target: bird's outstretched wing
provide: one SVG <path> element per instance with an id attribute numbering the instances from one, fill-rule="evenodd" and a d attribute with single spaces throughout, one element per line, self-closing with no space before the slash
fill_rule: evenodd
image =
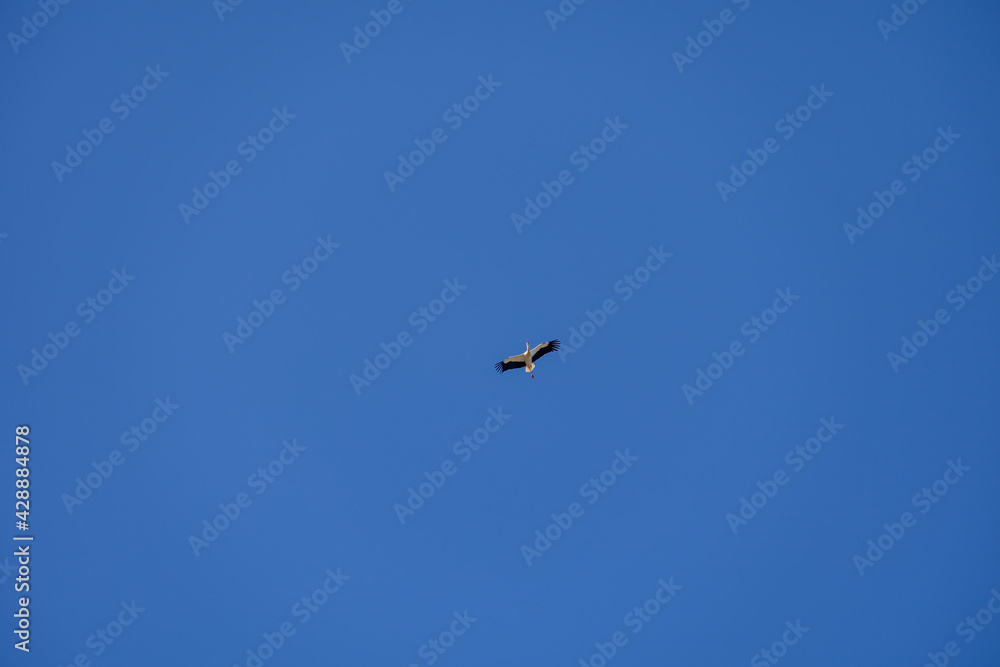
<path id="1" fill-rule="evenodd" d="M 548 353 L 559 349 L 560 344 L 559 340 L 553 340 L 548 342 L 540 344 L 531 350 L 531 358 L 533 362 Z"/>
<path id="2" fill-rule="evenodd" d="M 497 363 L 495 367 L 498 372 L 503 372 L 509 370 L 526 367 L 526 362 L 517 360 L 521 355 L 514 355 L 516 356 L 509 357 L 503 361 Z"/>

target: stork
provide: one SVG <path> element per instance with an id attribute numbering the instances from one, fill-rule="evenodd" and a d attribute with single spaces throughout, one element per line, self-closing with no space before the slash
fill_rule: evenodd
<path id="1" fill-rule="evenodd" d="M 526 341 L 526 351 L 522 354 L 511 356 L 496 364 L 495 368 L 498 372 L 502 372 L 518 368 L 524 367 L 526 372 L 531 373 L 531 377 L 534 378 L 533 371 L 535 366 L 534 362 L 544 355 L 548 353 L 559 349 L 560 344 L 558 340 L 553 340 L 548 342 L 537 345 L 534 349 L 531 349 L 530 342 Z"/>

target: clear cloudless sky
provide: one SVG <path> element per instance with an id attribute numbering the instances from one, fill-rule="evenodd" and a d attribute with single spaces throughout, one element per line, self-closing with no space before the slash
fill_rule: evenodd
<path id="1" fill-rule="evenodd" d="M 949 665 L 997 665 L 1000 556 L 997 524 L 1000 283 L 997 191 L 999 8 L 984 1 L 904 3 L 912 16 L 886 2 L 464 2 L 368 1 L 283 3 L 247 0 L 220 14 L 219 3 L 49 2 L 17 0 L 0 8 L 3 154 L 0 274 L 3 284 L 0 607 L 3 665 L 542 665 L 922 665 L 953 642 Z M 30 656 L 14 649 L 16 534 L 30 543 Z M 15 426 L 30 425 L 30 529 L 15 529 Z M 556 337 L 564 350 L 541 359 L 534 375 L 494 372 L 495 362 Z M 435 135 L 434 152 L 390 188 L 385 175 Z M 392 20 L 347 58 L 345 53 L 372 15 Z M 859 206 L 877 214 L 855 230 Z M 465 102 L 460 127 L 446 111 Z M 449 282 L 459 294 L 440 311 Z"/>

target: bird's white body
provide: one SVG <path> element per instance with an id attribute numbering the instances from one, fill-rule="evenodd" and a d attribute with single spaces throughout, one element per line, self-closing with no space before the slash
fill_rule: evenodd
<path id="1" fill-rule="evenodd" d="M 532 352 L 530 347 L 530 343 L 526 340 L 526 350 L 524 354 L 519 356 L 519 360 L 525 362 L 525 372 L 531 373 L 534 369 L 534 364 L 532 360 Z"/>

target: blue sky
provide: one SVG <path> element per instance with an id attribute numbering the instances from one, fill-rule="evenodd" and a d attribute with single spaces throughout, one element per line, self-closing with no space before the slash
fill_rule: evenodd
<path id="1" fill-rule="evenodd" d="M 3 403 L 9 536 L 30 534 L 30 656 L 16 649 L 8 626 L 2 664 L 397 665 L 855 665 L 992 664 L 1000 654 L 1000 543 L 991 513 L 998 481 L 997 204 L 998 8 L 985 2 L 775 4 L 749 0 L 681 3 L 338 3 L 57 4 L 9 3 L 0 13 L 6 39 L 2 145 L 6 210 L 0 233 L 5 302 Z M 14 528 L 15 426 L 30 425 L 30 530 Z M 492 366 L 528 341 L 563 341 L 534 371 L 497 374 Z M 0 601 L 9 620 L 18 606 L 13 541 L 0 557 Z"/>

